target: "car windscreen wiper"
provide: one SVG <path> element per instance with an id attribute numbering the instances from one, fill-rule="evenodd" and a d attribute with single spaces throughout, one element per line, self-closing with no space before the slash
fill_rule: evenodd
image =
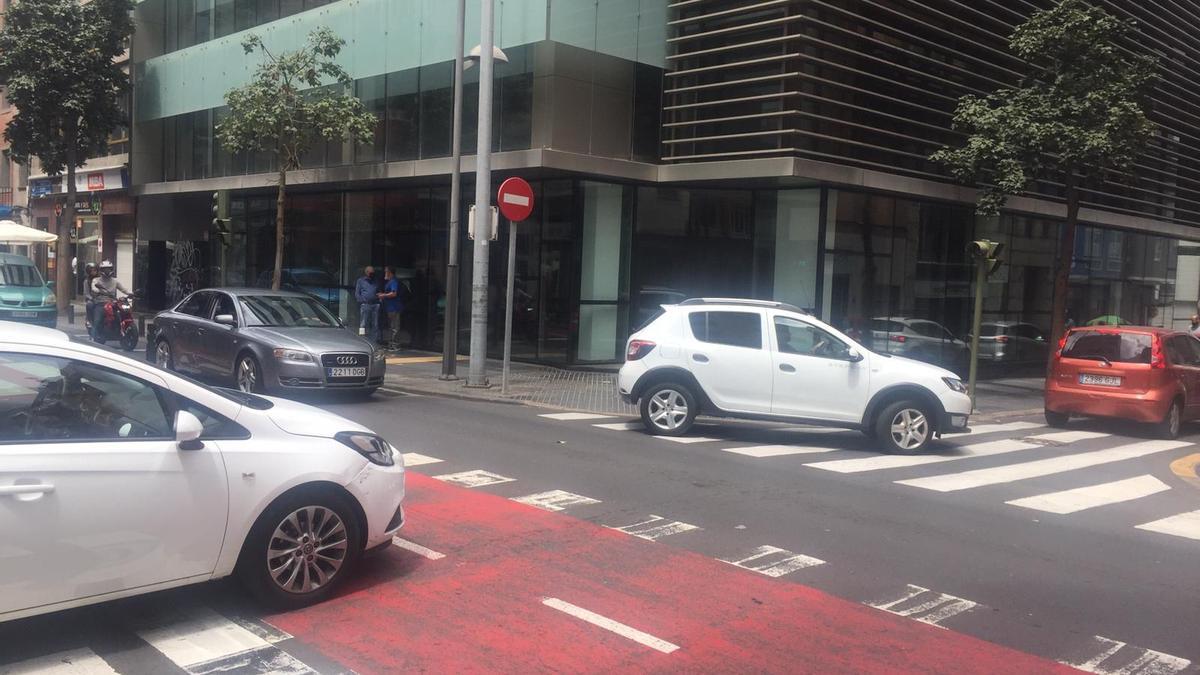
<path id="1" fill-rule="evenodd" d="M 1069 355 L 1068 358 L 1074 358 L 1086 360 L 1097 360 L 1102 362 L 1106 365 L 1112 367 L 1112 361 L 1108 358 L 1102 355 L 1092 355 L 1080 355 L 1079 356 Z"/>

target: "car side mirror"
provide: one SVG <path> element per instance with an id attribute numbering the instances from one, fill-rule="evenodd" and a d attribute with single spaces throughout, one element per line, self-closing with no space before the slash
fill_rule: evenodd
<path id="1" fill-rule="evenodd" d="M 220 314 L 214 316 L 214 321 L 219 324 L 231 327 L 236 327 L 237 323 L 233 315 L 229 314 Z"/>
<path id="2" fill-rule="evenodd" d="M 864 357 L 861 352 L 854 348 L 849 348 L 846 352 L 846 359 L 851 362 L 857 362 L 862 361 Z"/>
<path id="3" fill-rule="evenodd" d="M 204 430 L 202 423 L 195 415 L 187 411 L 180 411 L 176 413 L 175 426 L 175 439 L 180 450 L 199 450 L 204 447 L 203 443 L 199 440 Z"/>
<path id="4" fill-rule="evenodd" d="M 45 285 L 52 292 L 54 292 L 56 287 L 56 282 L 52 280 L 53 281 L 47 281 Z"/>

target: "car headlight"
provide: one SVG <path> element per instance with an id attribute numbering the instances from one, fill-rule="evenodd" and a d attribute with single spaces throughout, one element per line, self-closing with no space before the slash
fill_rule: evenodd
<path id="1" fill-rule="evenodd" d="M 43 299 L 43 305 L 51 305 L 56 304 L 56 295 L 53 293 L 46 293 Z"/>
<path id="2" fill-rule="evenodd" d="M 311 354 L 303 351 L 279 348 L 277 348 L 272 351 L 276 359 L 286 361 L 304 363 L 309 363 L 313 361 Z"/>
<path id="3" fill-rule="evenodd" d="M 395 462 L 395 452 L 391 445 L 384 439 L 374 434 L 359 432 L 340 432 L 335 435 L 335 439 L 361 454 L 371 463 L 382 466 L 393 466 Z"/>
<path id="4" fill-rule="evenodd" d="M 968 391 L 967 385 L 957 378 L 943 377 L 943 382 L 952 390 L 958 393 L 966 394 Z"/>
<path id="5" fill-rule="evenodd" d="M 382 349 L 378 349 L 373 352 L 373 359 L 377 362 L 381 362 L 385 360 L 386 356 L 386 352 Z"/>

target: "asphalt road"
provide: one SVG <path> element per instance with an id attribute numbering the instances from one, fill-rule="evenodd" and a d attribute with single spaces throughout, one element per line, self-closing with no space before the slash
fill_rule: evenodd
<path id="1" fill-rule="evenodd" d="M 376 429 L 404 451 L 410 464 L 409 522 L 402 535 L 418 547 L 394 550 L 367 564 L 363 583 L 328 604 L 290 615 L 263 616 L 228 582 L 0 625 L 0 675 L 8 668 L 62 664 L 62 653 L 96 668 L 79 672 L 213 672 L 219 659 L 197 666 L 164 643 L 161 632 L 177 621 L 176 637 L 232 630 L 245 639 L 204 654 L 233 658 L 235 672 L 306 672 L 473 669 L 491 670 L 736 669 L 867 672 L 885 667 L 940 672 L 1030 672 L 1047 670 L 1056 660 L 1099 673 L 1198 673 L 1200 638 L 1200 491 L 1171 473 L 1170 462 L 1200 451 L 1188 437 L 1175 444 L 1152 441 L 1131 427 L 1083 422 L 1060 436 L 1031 418 L 949 439 L 926 458 L 880 456 L 860 434 L 741 422 L 698 426 L 686 444 L 620 428 L 624 419 L 555 419 L 550 409 L 388 393 L 364 403 L 322 399 L 316 403 Z M 548 586 L 557 587 L 561 602 L 633 625 L 679 651 L 667 655 L 622 636 L 604 640 L 575 614 L 567 627 L 525 603 Z M 617 598 L 604 596 L 620 587 L 636 588 Z M 1016 651 L 1047 659 L 1022 663 Z M 1016 650 L 996 654 L 987 642 Z"/>

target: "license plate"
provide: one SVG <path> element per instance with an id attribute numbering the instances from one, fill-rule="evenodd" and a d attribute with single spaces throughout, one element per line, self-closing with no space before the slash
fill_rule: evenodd
<path id="1" fill-rule="evenodd" d="M 327 369 L 328 378 L 365 378 L 367 375 L 367 369 L 362 367 L 336 367 Z"/>
<path id="2" fill-rule="evenodd" d="M 39 315 L 35 312 L 27 311 L 16 311 L 12 312 L 12 318 L 35 318 Z"/>
<path id="3" fill-rule="evenodd" d="M 1079 383 L 1085 385 L 1116 386 L 1120 386 L 1122 382 L 1121 377 L 1113 376 L 1085 374 L 1079 375 Z"/>

